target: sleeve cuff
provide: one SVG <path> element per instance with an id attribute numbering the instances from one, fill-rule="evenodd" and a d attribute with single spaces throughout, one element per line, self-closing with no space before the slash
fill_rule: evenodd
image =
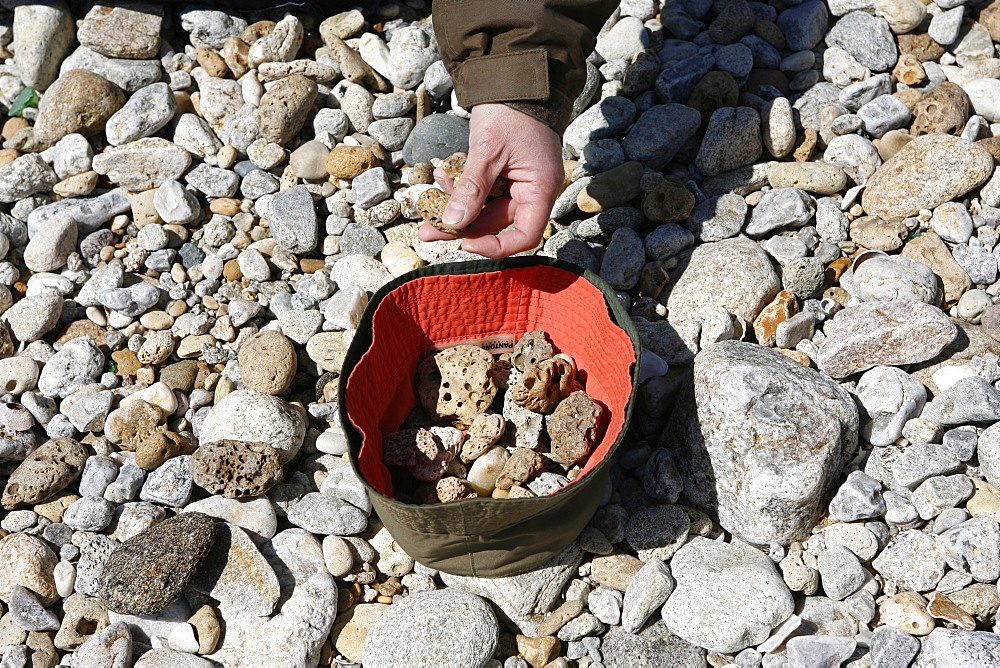
<path id="1" fill-rule="evenodd" d="M 466 109 L 478 104 L 516 100 L 527 100 L 544 101 L 549 95 L 548 61 L 546 50 L 539 48 L 519 52 L 481 56 L 465 60 L 452 74 L 459 104 Z"/>

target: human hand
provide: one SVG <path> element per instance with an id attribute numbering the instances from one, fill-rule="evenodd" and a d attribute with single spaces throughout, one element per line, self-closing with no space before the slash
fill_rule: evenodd
<path id="1" fill-rule="evenodd" d="M 493 258 L 506 257 L 535 247 L 541 240 L 553 205 L 564 179 L 560 138 L 557 133 L 539 120 L 503 104 L 482 104 L 473 107 L 470 124 L 469 152 L 462 176 L 455 183 L 439 169 L 434 171 L 435 179 L 451 197 L 442 216 L 443 224 L 457 231 L 457 235 L 441 231 L 424 222 L 419 229 L 419 238 L 424 241 L 448 240 L 463 236 L 462 250 Z M 500 174 L 509 180 L 510 194 L 485 202 L 495 180 Z"/>

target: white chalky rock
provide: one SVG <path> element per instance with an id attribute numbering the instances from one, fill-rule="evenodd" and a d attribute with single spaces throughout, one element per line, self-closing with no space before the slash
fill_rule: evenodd
<path id="1" fill-rule="evenodd" d="M 355 329 L 368 302 L 368 295 L 360 285 L 348 284 L 330 298 L 324 311 L 324 318 L 331 326 L 337 329 Z"/>
<path id="2" fill-rule="evenodd" d="M 902 434 L 903 425 L 911 418 L 919 415 L 927 399 L 925 386 L 917 380 L 898 367 L 878 366 L 864 373 L 858 382 L 856 395 L 870 418 L 862 424 L 861 435 L 874 445 L 885 446 L 894 443 Z"/>
<path id="3" fill-rule="evenodd" d="M 154 208 L 162 220 L 167 223 L 187 224 L 197 219 L 201 213 L 201 208 L 195 195 L 174 179 L 170 179 L 163 182 L 157 189 L 153 197 Z"/>
<path id="4" fill-rule="evenodd" d="M 64 265 L 70 253 L 74 252 L 77 243 L 78 227 L 76 221 L 68 215 L 61 215 L 50 220 L 36 231 L 24 250 L 23 257 L 26 266 L 34 272 L 42 272 L 55 271 Z"/>
<path id="5" fill-rule="evenodd" d="M 84 136 L 77 133 L 73 133 L 64 136 L 53 146 L 53 168 L 59 178 L 62 179 L 89 171 L 91 167 L 93 155 L 93 150 L 89 142 Z"/>

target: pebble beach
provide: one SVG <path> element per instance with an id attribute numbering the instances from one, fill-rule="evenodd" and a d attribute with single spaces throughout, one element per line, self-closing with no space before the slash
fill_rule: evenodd
<path id="1" fill-rule="evenodd" d="M 610 483 L 584 532 L 549 563 L 522 575 L 497 578 L 452 575 L 413 560 L 381 523 L 352 464 L 338 407 L 339 373 L 370 296 L 389 281 L 426 265 L 477 259 L 456 241 L 420 242 L 421 195 L 434 187 L 434 166 L 469 147 L 469 110 L 460 107 L 440 56 L 427 0 L 368 2 L 338 14 L 309 5 L 245 11 L 179 4 L 0 1 L 0 668 L 402 667 L 511 668 L 875 668 L 1000 666 L 1000 156 L 1000 0 L 623 0 L 601 31 L 562 143 L 566 181 L 536 255 L 564 260 L 596 273 L 615 290 L 635 324 L 642 350 L 632 424 L 611 461 Z"/>

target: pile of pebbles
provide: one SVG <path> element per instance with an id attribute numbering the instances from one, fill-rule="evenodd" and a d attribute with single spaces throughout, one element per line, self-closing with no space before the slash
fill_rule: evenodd
<path id="1" fill-rule="evenodd" d="M 0 2 L 0 105 L 10 112 L 0 131 L 0 666 L 443 665 L 525 668 L 585 666 L 986 666 L 1000 662 L 1000 522 L 1000 282 L 998 276 L 1000 201 L 1000 2 L 951 0 L 624 0 L 601 34 L 563 143 L 567 180 L 538 253 L 591 268 L 621 293 L 645 348 L 634 416 L 600 508 L 579 539 L 541 569 L 508 578 L 458 577 L 416 563 L 383 528 L 350 464 L 336 408 L 338 372 L 369 295 L 394 277 L 429 263 L 473 258 L 455 241 L 420 243 L 418 201 L 433 185 L 433 164 L 468 146 L 468 111 L 457 106 L 424 0 L 377 3 L 329 17 L 287 7 L 258 13 L 119 2 L 91 5 Z"/>

